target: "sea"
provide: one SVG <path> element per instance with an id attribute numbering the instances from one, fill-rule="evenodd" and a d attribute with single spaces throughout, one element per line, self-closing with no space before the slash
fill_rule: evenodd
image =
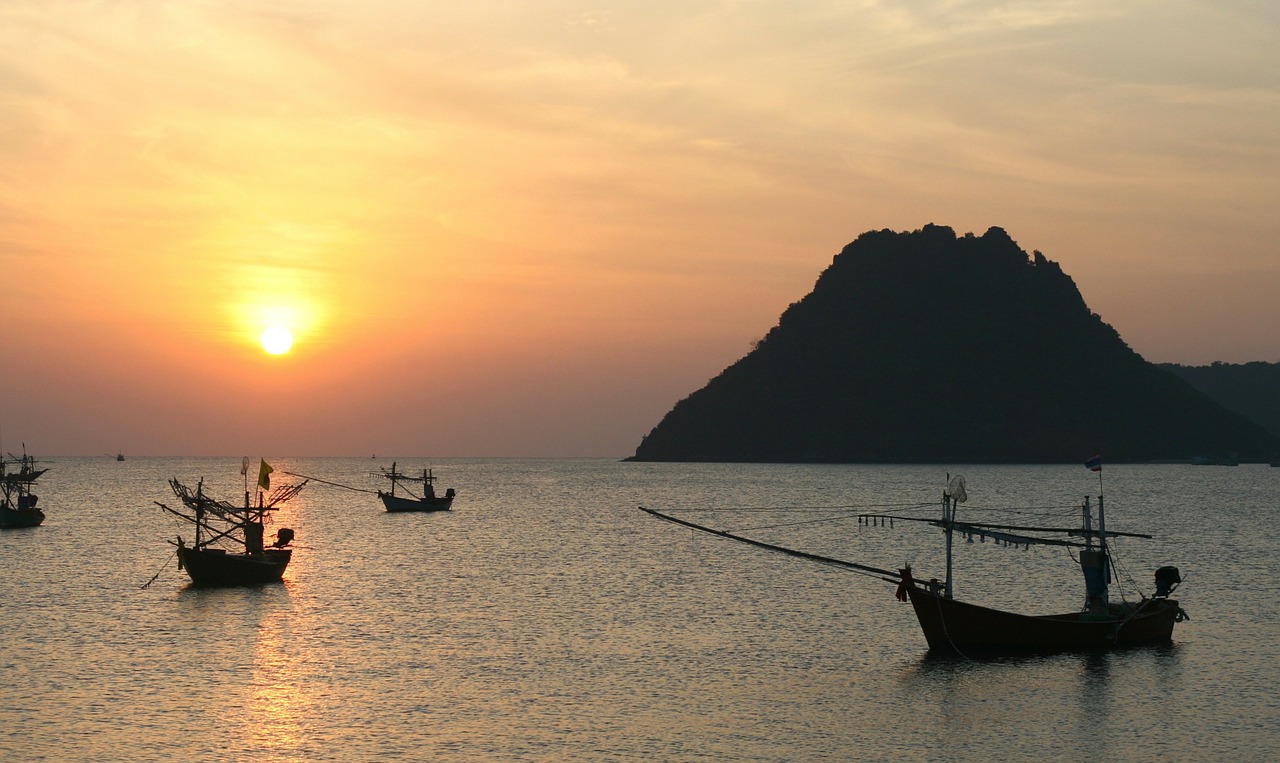
<path id="1" fill-rule="evenodd" d="M 0 531 L 0 761 L 1082 761 L 1280 760 L 1280 467 L 1167 465 L 1041 466 L 658 464 L 599 459 L 395 459 L 401 470 L 433 469 L 438 488 L 458 491 L 452 512 L 387 514 L 372 491 L 390 458 L 269 458 L 275 482 L 314 478 L 273 523 L 296 530 L 295 553 L 282 584 L 242 589 L 195 589 L 175 564 L 173 541 L 190 530 L 155 504 L 175 502 L 166 481 L 175 477 L 233 500 L 245 490 L 241 458 L 49 458 L 37 492 L 48 519 L 40 528 Z M 903 517 L 940 510 L 941 491 L 960 474 L 968 493 L 959 518 L 1015 516 L 1020 524 L 1078 523 L 1084 498 L 1104 494 L 1107 529 L 1153 535 L 1115 538 L 1119 579 L 1150 595 L 1154 569 L 1175 564 L 1184 580 L 1175 594 L 1188 614 L 1170 644 L 1106 653 L 976 659 L 931 657 L 909 605 L 897 602 L 891 583 L 689 530 L 640 512 L 640 505 L 774 543 L 888 569 L 911 563 L 917 579 L 943 576 L 943 536 L 935 527 L 901 520 L 859 522 L 859 512 Z M 956 543 L 956 596 L 1036 614 L 1073 611 L 1083 602 L 1083 580 L 1068 548 L 1007 546 L 978 540 Z"/>

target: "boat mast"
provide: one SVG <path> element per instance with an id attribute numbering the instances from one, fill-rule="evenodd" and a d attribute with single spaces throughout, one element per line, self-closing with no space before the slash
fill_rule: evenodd
<path id="1" fill-rule="evenodd" d="M 953 539 L 955 524 L 955 515 L 958 504 L 966 501 L 965 478 L 961 475 L 952 476 L 948 473 L 948 482 L 943 494 L 943 516 L 942 525 L 946 538 L 946 575 L 943 596 L 949 599 L 953 598 Z"/>
<path id="2" fill-rule="evenodd" d="M 245 514 L 243 526 L 245 551 L 249 555 L 261 554 L 264 547 L 263 535 L 264 535 L 263 515 L 265 511 L 264 506 L 264 495 L 260 488 L 255 491 L 257 495 L 257 506 L 256 513 L 250 502 L 248 493 L 246 491 Z"/>
<path id="3" fill-rule="evenodd" d="M 955 508 L 955 502 L 949 490 L 944 492 L 943 518 L 945 537 L 945 585 L 943 594 L 945 598 L 949 599 L 953 598 L 952 578 L 953 566 L 953 540 Z"/>
<path id="4" fill-rule="evenodd" d="M 1086 581 L 1086 594 L 1085 607 L 1086 611 L 1104 613 L 1108 611 L 1108 586 L 1110 578 L 1110 566 L 1105 531 L 1102 499 L 1099 495 L 1098 530 L 1092 530 L 1092 516 L 1090 500 L 1086 495 L 1082 508 L 1083 520 L 1082 533 L 1085 537 L 1086 547 L 1080 551 L 1079 562 Z M 1095 537 L 1099 540 L 1097 547 L 1093 546 Z"/>
<path id="5" fill-rule="evenodd" d="M 1103 552 L 1109 552 L 1105 529 L 1104 497 L 1100 492 L 1098 497 L 1098 536 L 1099 544 Z"/>
<path id="6" fill-rule="evenodd" d="M 201 478 L 198 483 L 196 495 L 196 500 L 194 508 L 196 517 L 195 528 L 195 535 L 194 548 L 201 549 L 201 531 L 203 523 L 204 506 L 203 495 L 203 478 Z"/>

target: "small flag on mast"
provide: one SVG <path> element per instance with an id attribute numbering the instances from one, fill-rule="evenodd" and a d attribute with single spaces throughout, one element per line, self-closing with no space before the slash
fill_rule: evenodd
<path id="1" fill-rule="evenodd" d="M 1096 453 L 1092 458 L 1086 461 L 1084 465 L 1092 471 L 1099 472 L 1102 470 L 1102 462 L 1100 453 Z"/>
<path id="2" fill-rule="evenodd" d="M 263 459 L 261 461 L 258 482 L 258 486 L 263 490 L 270 490 L 270 474 L 275 470 Z"/>

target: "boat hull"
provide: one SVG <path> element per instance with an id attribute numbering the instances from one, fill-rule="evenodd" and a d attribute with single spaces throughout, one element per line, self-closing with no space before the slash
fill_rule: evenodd
<path id="1" fill-rule="evenodd" d="M 423 498 L 410 498 L 395 496 L 378 490 L 379 496 L 388 512 L 419 512 L 442 511 L 450 510 L 453 499 L 453 496 L 435 496 Z"/>
<path id="2" fill-rule="evenodd" d="M 0 506 L 0 528 L 26 528 L 38 526 L 44 521 L 45 515 L 41 510 L 33 508 L 27 509 L 14 509 L 7 506 Z"/>
<path id="3" fill-rule="evenodd" d="M 181 545 L 178 550 L 180 565 L 186 570 L 194 585 L 204 587 L 250 586 L 281 582 L 283 574 L 291 558 L 291 549 L 269 549 L 257 554 L 240 554 L 228 553 L 220 549 L 198 549 Z"/>
<path id="4" fill-rule="evenodd" d="M 1147 599 L 1120 612 L 1104 615 L 1091 615 L 1084 612 L 1039 616 L 1017 614 L 948 599 L 913 582 L 904 585 L 931 651 L 954 654 L 1027 652 L 1100 651 L 1119 647 L 1169 643 L 1180 612 L 1177 601 L 1163 598 Z"/>

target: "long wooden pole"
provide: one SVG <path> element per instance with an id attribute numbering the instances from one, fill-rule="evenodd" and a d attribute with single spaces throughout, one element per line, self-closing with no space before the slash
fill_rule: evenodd
<path id="1" fill-rule="evenodd" d="M 864 573 L 868 573 L 878 576 L 886 582 L 897 583 L 903 578 L 900 573 L 833 558 L 821 556 L 762 542 L 724 531 L 718 530 L 684 520 L 644 507 L 638 507 L 643 511 L 660 519 L 704 532 L 780 553 Z"/>

